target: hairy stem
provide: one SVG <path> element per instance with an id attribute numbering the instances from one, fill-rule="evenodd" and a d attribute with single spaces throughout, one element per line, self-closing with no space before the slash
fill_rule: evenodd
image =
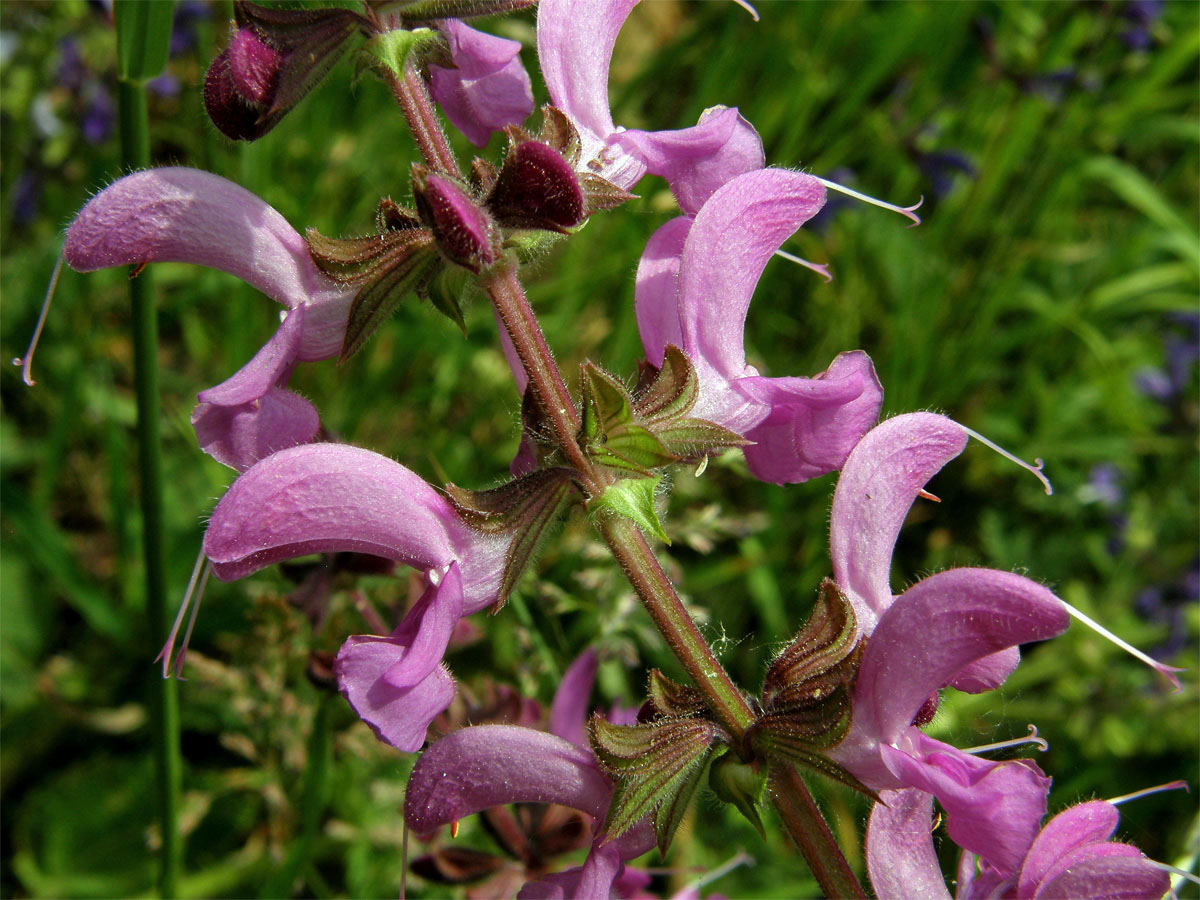
<path id="1" fill-rule="evenodd" d="M 393 92 L 401 107 L 422 156 L 433 171 L 461 178 L 461 172 L 423 80 L 411 64 L 405 67 L 404 79 L 400 79 L 385 69 L 386 77 Z"/>
<path id="2" fill-rule="evenodd" d="M 725 671 L 695 624 L 638 526 L 629 519 L 619 516 L 608 516 L 598 520 L 599 530 L 660 631 L 696 686 L 705 696 L 711 709 L 738 744 L 756 717 L 750 705 Z"/>
<path id="3" fill-rule="evenodd" d="M 504 266 L 485 282 L 485 287 L 496 311 L 515 348 L 529 379 L 530 386 L 545 411 L 556 440 L 568 460 L 576 469 L 587 493 L 594 495 L 600 491 L 603 480 L 578 443 L 577 436 L 580 426 L 579 414 L 521 285 L 515 266 Z"/>
<path id="4" fill-rule="evenodd" d="M 771 764 L 770 773 L 771 792 L 775 808 L 785 828 L 797 845 L 826 896 L 841 898 L 863 898 L 867 896 L 843 854 L 809 790 L 793 765 L 780 762 Z"/>

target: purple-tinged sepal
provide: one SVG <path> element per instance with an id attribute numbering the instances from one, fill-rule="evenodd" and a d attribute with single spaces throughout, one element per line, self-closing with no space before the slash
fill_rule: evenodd
<path id="1" fill-rule="evenodd" d="M 340 8 L 289 10 L 261 6 L 241 0 L 234 5 L 235 27 L 230 46 L 215 58 L 206 75 L 203 100 L 211 120 L 222 133 L 234 140 L 256 140 L 271 130 L 298 102 L 322 80 L 356 36 L 368 32 L 368 20 L 352 10 Z"/>

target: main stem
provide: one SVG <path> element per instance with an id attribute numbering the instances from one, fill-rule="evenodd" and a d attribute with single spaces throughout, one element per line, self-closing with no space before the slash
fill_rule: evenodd
<path id="1" fill-rule="evenodd" d="M 661 633 L 716 716 L 738 744 L 755 719 L 755 713 L 705 641 L 640 529 L 632 520 L 616 515 L 598 519 L 598 528 Z M 588 498 L 598 496 L 612 479 L 586 456 L 578 441 L 580 417 L 522 286 L 515 264 L 499 265 L 484 281 L 484 286 L 526 372 L 530 388 L 545 413 L 556 444 L 574 468 Z M 785 826 L 798 845 L 827 897 L 866 897 L 806 786 L 790 765 L 771 773 L 775 806 Z M 402 78 L 388 78 L 428 166 L 454 176 L 461 173 L 423 83 L 410 65 Z"/>

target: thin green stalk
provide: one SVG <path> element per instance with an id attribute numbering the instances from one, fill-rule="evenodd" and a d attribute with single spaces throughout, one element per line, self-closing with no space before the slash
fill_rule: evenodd
<path id="1" fill-rule="evenodd" d="M 155 298 L 150 274 L 145 272 L 130 281 L 135 386 L 137 399 L 137 432 L 147 624 L 154 641 L 165 635 L 167 623 L 165 561 L 163 534 L 163 473 L 160 438 L 160 404 L 157 363 L 158 342 Z M 159 887 L 163 897 L 176 897 L 180 871 L 181 847 L 177 822 L 181 784 L 180 732 L 177 681 L 162 678 L 154 667 L 147 667 L 152 706 L 152 720 L 159 821 L 162 841 Z M 144 83 L 122 80 L 117 83 L 123 170 L 130 171 L 149 164 L 149 137 L 147 104 Z"/>

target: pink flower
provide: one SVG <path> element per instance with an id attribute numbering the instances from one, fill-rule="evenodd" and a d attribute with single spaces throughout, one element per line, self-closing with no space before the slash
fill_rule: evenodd
<path id="1" fill-rule="evenodd" d="M 638 322 L 647 361 L 660 367 L 667 344 L 679 346 L 690 358 L 700 380 L 700 397 L 690 415 L 717 423 L 756 442 L 744 451 L 752 473 L 764 481 L 782 483 L 803 481 L 839 468 L 852 448 L 877 420 L 883 393 L 868 355 L 859 350 L 838 355 L 827 370 L 813 377 L 763 377 L 745 360 L 744 331 L 749 305 L 761 273 L 777 248 L 824 204 L 826 190 L 815 177 L 780 169 L 761 169 L 737 176 L 714 192 L 694 217 L 682 216 L 665 223 L 651 238 L 639 264 L 635 299 Z"/>
<path id="2" fill-rule="evenodd" d="M 304 238 L 268 203 L 226 179 L 196 169 L 171 167 L 138 172 L 118 180 L 90 200 L 68 228 L 64 251 L 67 263 L 77 271 L 86 272 L 121 265 L 140 267 L 151 262 L 187 262 L 208 266 L 237 276 L 286 308 L 285 319 L 273 338 L 240 371 L 221 384 L 201 392 L 192 420 L 202 447 L 215 458 L 241 471 L 268 453 L 313 440 L 320 426 L 315 412 L 305 399 L 283 390 L 296 363 L 337 357 L 342 347 L 350 304 L 357 289 L 336 284 L 315 267 Z"/>
<path id="3" fill-rule="evenodd" d="M 428 588 L 397 629 L 388 636 L 350 636 L 337 656 L 336 671 L 342 693 L 382 740 L 410 753 L 420 748 L 430 721 L 448 705 L 454 694 L 453 680 L 441 662 L 458 619 L 494 604 L 500 587 L 509 541 L 470 530 L 442 494 L 405 467 L 370 451 L 341 444 L 313 444 L 276 453 L 254 466 L 236 480 L 215 509 L 203 545 L 215 575 L 225 581 L 240 578 L 276 562 L 312 553 L 346 551 L 373 554 L 423 570 Z"/>

